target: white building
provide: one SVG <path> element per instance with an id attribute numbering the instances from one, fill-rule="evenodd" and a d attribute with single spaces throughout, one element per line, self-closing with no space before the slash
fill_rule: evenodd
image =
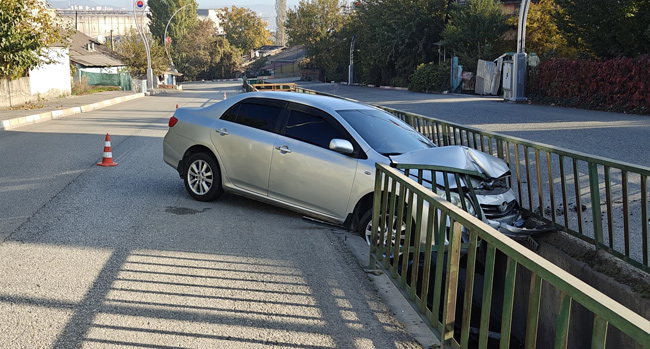
<path id="1" fill-rule="evenodd" d="M 217 34 L 220 35 L 225 35 L 224 29 L 221 25 L 221 21 L 218 14 L 222 13 L 222 10 L 218 9 L 198 9 L 197 12 L 198 18 L 201 20 L 209 19 L 212 20 L 215 25 L 217 29 Z"/>

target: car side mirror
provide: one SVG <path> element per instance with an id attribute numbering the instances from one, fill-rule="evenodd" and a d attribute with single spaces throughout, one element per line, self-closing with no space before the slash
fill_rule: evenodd
<path id="1" fill-rule="evenodd" d="M 329 149 L 333 151 L 348 155 L 354 153 L 354 148 L 352 144 L 348 140 L 340 139 L 332 139 L 329 145 Z"/>

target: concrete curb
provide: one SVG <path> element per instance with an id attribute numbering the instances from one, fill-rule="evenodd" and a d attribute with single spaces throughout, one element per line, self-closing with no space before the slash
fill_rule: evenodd
<path id="1" fill-rule="evenodd" d="M 392 90 L 407 91 L 409 91 L 410 90 L 406 87 L 402 87 L 384 86 L 378 86 L 370 84 L 366 85 L 365 86 L 365 87 L 376 88 Z M 345 82 L 340 82 L 341 85 L 356 86 L 364 86 L 357 83 L 355 83 L 351 85 Z"/>
<path id="2" fill-rule="evenodd" d="M 239 81 L 243 81 L 242 78 L 234 78 L 230 79 L 221 79 L 211 80 L 214 82 L 226 82 Z"/>
<path id="3" fill-rule="evenodd" d="M 23 126 L 42 122 L 91 111 L 130 100 L 145 97 L 144 93 L 136 93 L 136 94 L 114 98 L 100 102 L 90 104 L 81 106 L 62 109 L 45 112 L 11 119 L 2 121 L 0 125 L 0 131 L 6 131 Z"/>

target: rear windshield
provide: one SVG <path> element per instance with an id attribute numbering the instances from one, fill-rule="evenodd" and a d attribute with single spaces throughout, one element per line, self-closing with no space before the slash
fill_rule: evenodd
<path id="1" fill-rule="evenodd" d="M 337 111 L 374 150 L 384 155 L 397 155 L 417 150 L 435 147 L 435 144 L 407 124 L 390 114 L 386 112 L 376 109 L 363 109 L 361 110 L 343 110 Z"/>

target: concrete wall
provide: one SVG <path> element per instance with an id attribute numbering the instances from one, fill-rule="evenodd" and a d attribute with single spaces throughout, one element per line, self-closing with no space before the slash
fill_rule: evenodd
<path id="1" fill-rule="evenodd" d="M 94 39 L 98 39 L 100 35 L 104 37 L 108 43 L 112 34 L 114 36 L 120 36 L 128 34 L 131 29 L 136 29 L 136 19 L 131 11 L 86 11 L 64 10 L 58 10 L 57 13 L 65 22 L 74 28 Z M 138 11 L 137 21 L 138 25 L 143 21 L 143 26 L 147 32 L 149 20 L 146 14 L 141 16 L 142 12 Z"/>
<path id="2" fill-rule="evenodd" d="M 17 107 L 32 102 L 41 98 L 51 98 L 71 94 L 70 60 L 67 48 L 49 48 L 49 56 L 55 60 L 54 63 L 45 65 L 30 70 L 29 76 L 14 80 L 0 80 L 0 108 Z"/>
<path id="3" fill-rule="evenodd" d="M 49 57 L 56 62 L 30 70 L 29 74 L 30 78 L 30 91 L 32 96 L 36 96 L 42 98 L 58 97 L 62 95 L 71 95 L 71 90 L 70 65 L 69 50 L 66 48 L 50 48 Z"/>
<path id="4" fill-rule="evenodd" d="M 30 91 L 30 77 L 25 77 L 14 80 L 10 80 L 0 79 L 0 108 L 5 108 L 22 105 L 31 101 L 32 97 Z"/>
<path id="5" fill-rule="evenodd" d="M 562 232 L 556 232 L 536 239 L 540 245 L 538 254 L 623 305 L 645 318 L 650 320 L 650 279 L 647 274 L 604 252 L 596 252 L 594 246 Z M 542 289 L 542 294 L 537 339 L 537 348 L 549 348 L 554 346 L 555 330 L 560 298 L 559 291 L 544 282 Z M 520 266 L 517 271 L 516 296 L 514 304 L 512 330 L 514 335 L 522 341 L 525 337 L 525 330 L 528 307 L 528 294 L 530 287 L 531 273 Z M 572 301 L 568 348 L 577 348 L 590 347 L 593 324 L 593 313 Z M 506 259 L 501 253 L 495 267 L 495 286 L 492 305 L 493 309 L 501 309 Z M 613 327 L 608 327 L 607 348 L 640 348 L 643 347 Z"/>

